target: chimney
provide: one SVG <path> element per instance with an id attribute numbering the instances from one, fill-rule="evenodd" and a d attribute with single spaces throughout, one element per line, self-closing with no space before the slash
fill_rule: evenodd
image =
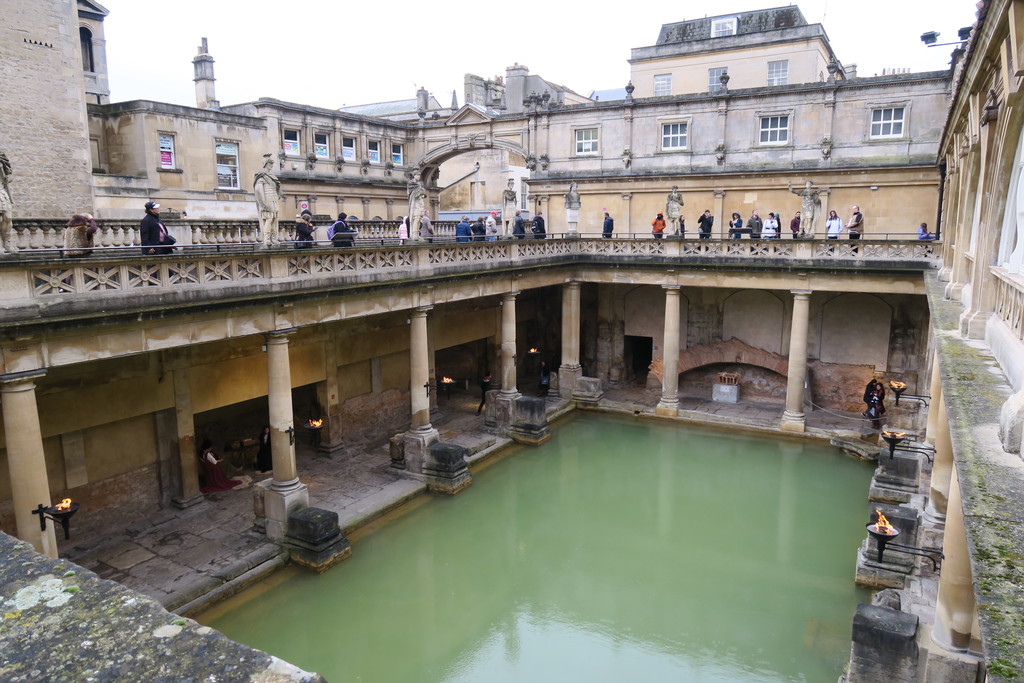
<path id="1" fill-rule="evenodd" d="M 505 102 L 508 112 L 513 113 L 519 113 L 523 111 L 523 99 L 527 94 L 526 89 L 527 87 L 526 80 L 530 70 L 526 66 L 520 65 L 516 62 L 514 65 L 506 68 L 505 85 L 505 93 L 506 97 Z"/>
<path id="2" fill-rule="evenodd" d="M 417 109 L 420 111 L 426 111 L 429 106 L 429 92 L 424 88 L 422 87 L 417 90 Z"/>
<path id="3" fill-rule="evenodd" d="M 196 104 L 197 108 L 218 110 L 220 106 L 215 96 L 214 60 L 208 52 L 208 38 L 202 37 L 197 56 L 193 59 L 194 71 L 194 78 L 196 93 Z"/>
<path id="4" fill-rule="evenodd" d="M 852 79 L 857 77 L 857 63 L 852 63 L 843 65 L 843 69 L 845 73 L 847 79 Z"/>

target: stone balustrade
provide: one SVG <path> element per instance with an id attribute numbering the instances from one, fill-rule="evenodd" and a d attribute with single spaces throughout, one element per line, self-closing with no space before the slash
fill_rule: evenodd
<path id="1" fill-rule="evenodd" d="M 1015 334 L 1017 339 L 1024 339 L 1024 276 L 1008 274 L 1003 268 L 993 268 L 992 272 L 995 278 L 996 285 L 995 292 L 995 300 L 993 309 L 996 315 L 1004 321 L 1009 329 Z"/>
<path id="2" fill-rule="evenodd" d="M 166 256 L 148 256 L 133 248 L 98 248 L 85 258 L 64 258 L 59 250 L 12 255 L 0 260 L 0 298 L 9 301 L 133 291 L 148 292 L 231 283 L 253 283 L 284 279 L 313 279 L 326 276 L 363 283 L 373 276 L 383 281 L 409 278 L 409 274 L 468 273 L 512 267 L 581 263 L 658 263 L 669 267 L 714 264 L 729 267 L 750 263 L 762 267 L 799 267 L 821 268 L 869 266 L 910 270 L 936 269 L 941 246 L 934 242 L 798 240 L 683 240 L 559 238 L 457 243 L 449 238 L 430 243 L 383 238 L 356 242 L 354 247 L 336 248 L 323 244 L 307 249 L 294 249 L 289 246 L 269 249 L 258 243 L 236 243 L 222 249 L 216 237 L 228 238 L 230 228 L 223 226 L 224 233 L 202 232 L 207 242 L 185 246 Z M 1014 308 L 1019 330 L 1020 298 Z M 243 238 L 251 234 L 241 227 Z"/>

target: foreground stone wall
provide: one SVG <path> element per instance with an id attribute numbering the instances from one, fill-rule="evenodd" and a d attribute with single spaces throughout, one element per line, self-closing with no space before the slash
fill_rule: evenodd
<path id="1" fill-rule="evenodd" d="M 0 567 L 0 603 L 5 617 L 0 621 L 0 679 L 11 681 L 133 680 L 138 681 L 256 681 L 263 683 L 317 683 L 325 680 L 318 674 L 306 672 L 261 651 L 233 642 L 214 630 L 168 612 L 155 601 L 111 581 L 102 580 L 89 571 L 66 561 L 52 560 L 33 551 L 30 546 L 0 532 L 0 553 L 6 560 Z"/>

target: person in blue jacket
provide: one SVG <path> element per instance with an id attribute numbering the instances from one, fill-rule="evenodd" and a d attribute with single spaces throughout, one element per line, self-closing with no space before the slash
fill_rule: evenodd
<path id="1" fill-rule="evenodd" d="M 604 212 L 603 231 L 603 238 L 611 238 L 614 230 L 614 221 L 608 212 Z"/>
<path id="2" fill-rule="evenodd" d="M 463 216 L 460 222 L 456 225 L 455 232 L 457 242 L 470 242 L 472 239 L 471 225 L 467 216 Z"/>

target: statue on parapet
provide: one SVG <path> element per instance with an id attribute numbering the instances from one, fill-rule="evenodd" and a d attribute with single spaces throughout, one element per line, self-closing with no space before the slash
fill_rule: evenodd
<path id="1" fill-rule="evenodd" d="M 517 194 L 514 188 L 515 178 L 509 178 L 507 182 L 507 187 L 503 192 L 503 208 L 502 212 L 503 232 L 504 236 L 509 236 L 511 223 L 513 219 L 516 209 Z"/>
<path id="2" fill-rule="evenodd" d="M 11 163 L 5 153 L 0 152 L 0 253 L 14 253 L 18 251 L 14 238 L 13 227 L 13 199 L 10 189 L 10 180 L 13 174 Z"/>
<path id="3" fill-rule="evenodd" d="M 790 192 L 799 196 L 802 198 L 801 212 L 801 237 L 813 237 L 821 207 L 820 193 L 821 189 L 813 186 L 812 181 L 807 180 L 803 188 L 799 189 L 794 189 L 793 184 L 789 182 L 788 187 Z"/>
<path id="4" fill-rule="evenodd" d="M 278 218 L 280 206 L 280 180 L 271 172 L 274 165 L 274 159 L 272 154 L 268 153 L 263 156 L 265 160 L 262 170 L 256 172 L 254 179 L 254 192 L 259 212 L 260 231 L 263 237 L 263 241 L 266 246 L 274 246 L 279 242 L 278 227 Z"/>
<path id="5" fill-rule="evenodd" d="M 421 223 L 426 210 L 425 203 L 428 195 L 421 182 L 420 182 L 415 175 L 409 179 L 407 187 L 409 208 L 409 237 L 416 240 L 419 234 Z"/>
<path id="6" fill-rule="evenodd" d="M 680 235 L 679 226 L 679 221 L 682 215 L 681 211 L 684 204 L 684 200 L 676 185 L 673 185 L 671 190 L 667 197 L 665 217 L 670 221 L 675 233 Z"/>
<path id="7" fill-rule="evenodd" d="M 568 192 L 564 195 L 565 201 L 565 207 L 568 209 L 580 209 L 581 205 L 581 200 L 576 181 L 571 181 L 570 183 Z"/>

